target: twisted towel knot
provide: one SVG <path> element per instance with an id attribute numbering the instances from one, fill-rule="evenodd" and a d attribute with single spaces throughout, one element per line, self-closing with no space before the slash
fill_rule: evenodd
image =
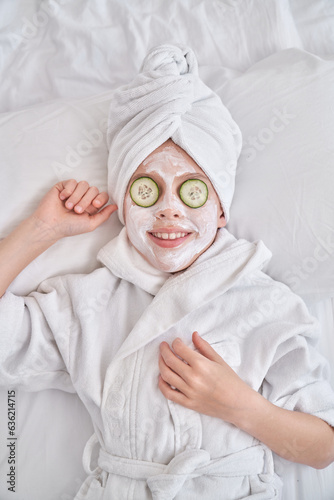
<path id="1" fill-rule="evenodd" d="M 172 75 L 179 76 L 177 75 L 198 74 L 198 64 L 193 52 L 187 48 L 182 48 L 170 45 L 161 45 L 150 52 L 144 60 L 141 71 L 144 72 L 153 72 L 153 77 L 163 75 L 163 76 Z"/>

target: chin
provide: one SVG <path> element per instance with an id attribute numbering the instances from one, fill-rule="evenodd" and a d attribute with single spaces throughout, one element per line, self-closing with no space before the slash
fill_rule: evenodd
<path id="1" fill-rule="evenodd" d="M 185 270 L 192 264 L 195 259 L 194 259 L 187 263 L 163 262 L 155 260 L 150 262 L 153 266 L 161 271 L 169 273 L 176 273 Z"/>

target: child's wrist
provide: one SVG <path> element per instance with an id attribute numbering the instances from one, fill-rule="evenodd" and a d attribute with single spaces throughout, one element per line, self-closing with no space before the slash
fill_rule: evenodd
<path id="1" fill-rule="evenodd" d="M 22 231 L 22 235 L 24 236 L 24 240 L 29 244 L 36 248 L 41 247 L 42 251 L 51 246 L 55 243 L 61 238 L 52 227 L 32 214 L 31 216 L 30 216 L 22 222 L 18 229 Z"/>
<path id="2" fill-rule="evenodd" d="M 244 407 L 238 410 L 235 415 L 232 423 L 242 430 L 255 437 L 262 422 L 263 422 L 263 418 L 268 418 L 271 411 L 271 404 L 260 394 L 254 390 L 250 389 L 248 397 L 244 399 L 245 403 Z"/>

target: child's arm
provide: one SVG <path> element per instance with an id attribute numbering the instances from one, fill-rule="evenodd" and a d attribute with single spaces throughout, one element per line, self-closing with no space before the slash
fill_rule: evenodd
<path id="1" fill-rule="evenodd" d="M 19 273 L 34 259 L 61 238 L 92 231 L 108 219 L 111 214 L 118 208 L 114 205 L 109 205 L 102 208 L 108 201 L 108 193 L 100 193 L 98 189 L 90 186 L 85 181 L 77 183 L 74 179 L 57 183 L 43 198 L 35 212 L 21 223 L 11 234 L 0 242 L 0 297 L 4 294 L 8 286 Z"/>
<path id="2" fill-rule="evenodd" d="M 208 343 L 195 332 L 193 336 L 193 343 L 200 352 L 196 352 L 184 344 L 180 339 L 176 339 L 172 345 L 174 353 L 166 342 L 161 343 L 159 366 L 160 370 L 159 387 L 165 397 L 186 407 L 207 415 L 220 418 L 231 423 L 261 441 L 280 456 L 288 460 L 309 465 L 316 468 L 324 468 L 334 461 L 334 430 L 324 421 L 314 416 L 296 411 L 285 410 L 274 405 L 240 379 L 236 373 L 230 368 Z"/>

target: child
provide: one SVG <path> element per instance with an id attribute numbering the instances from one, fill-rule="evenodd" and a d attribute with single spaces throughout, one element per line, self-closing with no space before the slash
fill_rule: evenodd
<path id="1" fill-rule="evenodd" d="M 93 230 L 116 210 L 116 205 L 105 206 L 108 196 L 85 183 L 72 180 L 59 183 L 47 193 L 37 210 L 1 243 L 1 350 L 1 384 L 39 389 L 48 387 L 77 392 L 91 415 L 95 432 L 84 451 L 84 465 L 88 475 L 75 499 L 229 499 L 280 499 L 280 481 L 274 471 L 272 450 L 287 459 L 325 468 L 334 458 L 334 395 L 326 380 L 327 365 L 314 348 L 316 326 L 302 301 L 283 285 L 275 282 L 259 270 L 271 255 L 261 242 L 255 244 L 236 239 L 225 229 L 234 188 L 234 172 L 241 145 L 240 131 L 217 96 L 198 79 L 196 61 L 191 51 L 163 45 L 150 52 L 138 77 L 130 85 L 117 90 L 112 101 L 109 132 L 110 155 L 108 164 L 109 188 L 118 207 L 119 218 L 125 225 L 121 233 L 101 250 L 98 257 L 103 266 L 89 275 L 70 275 L 47 280 L 25 299 L 5 291 L 12 279 L 34 258 L 62 237 Z M 249 318 L 268 299 L 274 306 L 253 325 Z M 87 307 L 91 298 L 104 291 L 105 307 L 96 312 Z M 46 371 L 37 362 L 45 342 L 48 346 Z M 95 444 L 99 449 L 98 464 L 91 465 Z M 238 318 L 244 318 L 246 327 L 238 328 Z"/>

